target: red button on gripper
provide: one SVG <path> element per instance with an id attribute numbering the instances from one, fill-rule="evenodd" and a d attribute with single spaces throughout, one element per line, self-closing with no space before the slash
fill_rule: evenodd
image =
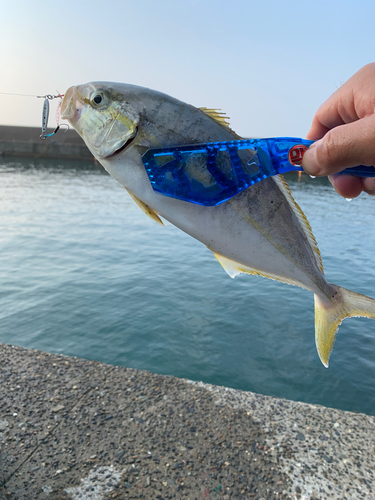
<path id="1" fill-rule="evenodd" d="M 296 166 L 300 166 L 302 162 L 303 156 L 306 151 L 309 148 L 301 143 L 300 145 L 296 145 L 292 147 L 289 151 L 288 157 L 288 161 L 293 165 Z"/>

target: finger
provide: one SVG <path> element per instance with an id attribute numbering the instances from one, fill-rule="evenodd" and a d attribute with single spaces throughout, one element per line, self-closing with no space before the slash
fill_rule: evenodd
<path id="1" fill-rule="evenodd" d="M 319 119 L 315 116 L 312 123 L 311 127 L 306 136 L 306 139 L 315 141 L 321 139 L 330 129 L 322 124 Z"/>
<path id="2" fill-rule="evenodd" d="M 331 130 L 321 139 L 312 145 L 306 152 L 303 157 L 302 166 L 309 175 L 320 176 L 332 174 L 342 171 L 344 168 L 361 165 L 375 165 L 375 116 L 372 115 L 355 122 L 337 127 Z"/>
<path id="3" fill-rule="evenodd" d="M 356 110 L 353 91 L 351 81 L 349 80 L 335 92 L 320 106 L 315 115 L 314 119 L 322 125 L 320 126 L 327 128 L 328 130 L 344 124 L 353 122 L 363 117 L 364 116 L 359 116 Z"/>
<path id="4" fill-rule="evenodd" d="M 321 138 L 330 130 L 341 125 L 358 120 L 358 117 L 355 112 L 351 112 L 354 108 L 351 92 L 350 96 L 343 92 L 342 88 L 337 91 L 321 105 L 315 115 L 310 129 L 306 137 L 308 139 L 313 140 L 317 140 Z M 347 109 L 351 110 L 349 112 L 345 111 Z"/>
<path id="5" fill-rule="evenodd" d="M 363 188 L 362 179 L 354 176 L 346 175 L 333 175 L 329 176 L 329 180 L 337 192 L 339 194 L 345 198 L 351 199 L 355 198 L 361 194 Z"/>
<path id="6" fill-rule="evenodd" d="M 337 192 L 342 196 L 346 198 L 354 198 L 358 196 L 363 191 L 370 195 L 375 196 L 375 178 L 373 177 L 362 178 L 349 175 L 333 175 L 329 176 L 329 180 Z"/>
<path id="7" fill-rule="evenodd" d="M 330 130 L 341 125 L 358 120 L 359 118 L 355 110 L 353 92 L 349 89 L 350 79 L 349 81 L 332 94 L 318 109 L 315 115 L 310 129 L 306 137 L 308 139 L 313 140 L 317 140 L 321 138 Z"/>
<path id="8" fill-rule="evenodd" d="M 370 195 L 375 196 L 375 177 L 369 178 L 371 177 L 368 177 L 363 179 L 363 191 Z"/>
<path id="9" fill-rule="evenodd" d="M 317 140 L 323 137 L 328 130 L 346 123 L 350 123 L 364 117 L 368 114 L 369 109 L 374 109 L 375 99 L 373 89 L 373 85 L 375 74 L 375 63 L 371 63 L 363 67 L 337 90 L 320 106 L 315 115 L 310 129 L 306 137 L 311 140 Z M 369 99 L 362 98 L 366 97 Z"/>

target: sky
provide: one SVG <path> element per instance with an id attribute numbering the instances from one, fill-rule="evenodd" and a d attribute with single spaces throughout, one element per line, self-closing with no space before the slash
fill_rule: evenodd
<path id="1" fill-rule="evenodd" d="M 131 0 L 68 0 L 58 3 L 48 1 L 0 0 L 1 24 L 0 79 L 0 125 L 41 126 L 43 100 L 32 97 L 8 96 L 1 93 L 15 93 L 37 95 L 64 93 L 70 86 L 91 81 L 113 81 L 130 83 L 159 90 L 198 107 L 220 108 L 230 117 L 231 127 L 242 137 L 305 136 L 317 107 L 364 65 L 375 60 L 375 40 L 374 36 L 375 2 L 371 0 L 356 1 L 316 0 L 312 2 L 252 0 Z M 50 115 L 49 127 L 55 127 L 55 100 Z"/>

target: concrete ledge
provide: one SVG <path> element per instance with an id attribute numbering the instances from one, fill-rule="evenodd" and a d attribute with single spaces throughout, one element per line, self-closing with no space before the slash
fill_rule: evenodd
<path id="1" fill-rule="evenodd" d="M 0 156 L 5 157 L 24 157 L 36 159 L 40 158 L 47 159 L 61 159 L 90 160 L 94 161 L 94 158 L 79 135 L 73 130 L 67 130 L 63 129 L 53 136 L 44 140 L 40 139 L 41 130 L 33 127 L 16 127 L 0 126 Z M 53 129 L 49 129 L 47 133 L 53 132 Z"/>
<path id="2" fill-rule="evenodd" d="M 279 399 L 85 360 L 0 344 L 0 378 L 1 382 L 0 423 L 0 499 L 123 499 L 129 498 L 210 500 L 215 499 L 375 499 L 374 467 L 375 459 L 374 417 Z"/>

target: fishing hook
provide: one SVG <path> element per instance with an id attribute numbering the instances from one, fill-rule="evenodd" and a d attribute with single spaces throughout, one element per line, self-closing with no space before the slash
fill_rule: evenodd
<path id="1" fill-rule="evenodd" d="M 40 138 L 44 140 L 45 139 L 48 137 L 50 137 L 56 134 L 60 128 L 65 126 L 66 127 L 65 132 L 68 130 L 69 130 L 69 125 L 64 123 L 65 124 L 58 125 L 52 133 L 44 135 L 40 135 Z"/>

